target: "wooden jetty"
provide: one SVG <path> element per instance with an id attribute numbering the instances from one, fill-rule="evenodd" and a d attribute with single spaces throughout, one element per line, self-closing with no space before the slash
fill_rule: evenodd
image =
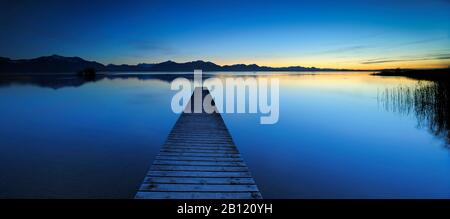
<path id="1" fill-rule="evenodd" d="M 262 198 L 255 182 L 235 145 L 229 132 L 225 125 L 220 113 L 206 113 L 202 109 L 202 113 L 182 113 L 174 126 L 147 174 L 135 197 L 139 199 L 258 199 Z M 195 92 L 202 92 L 203 97 L 210 92 L 197 87 Z M 194 103 L 194 93 L 189 102 Z"/>

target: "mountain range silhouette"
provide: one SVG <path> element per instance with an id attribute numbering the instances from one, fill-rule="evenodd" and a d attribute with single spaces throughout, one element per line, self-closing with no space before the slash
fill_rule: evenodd
<path id="1" fill-rule="evenodd" d="M 135 65 L 129 65 L 125 64 L 119 65 L 111 64 L 105 65 L 98 62 L 85 60 L 79 57 L 68 57 L 57 55 L 53 55 L 49 56 L 44 56 L 32 59 L 23 59 L 13 60 L 8 58 L 0 57 L 0 73 L 73 73 L 88 68 L 92 68 L 99 72 L 105 71 L 112 72 L 124 72 L 128 71 L 139 72 L 189 72 L 195 69 L 200 69 L 204 71 L 326 71 L 349 70 L 347 69 L 327 69 L 312 67 L 293 66 L 287 67 L 275 67 L 259 66 L 255 64 L 248 65 L 244 64 L 225 65 L 221 66 L 211 62 L 201 60 L 182 63 L 178 63 L 170 60 L 164 62 L 152 64 L 143 63 Z"/>

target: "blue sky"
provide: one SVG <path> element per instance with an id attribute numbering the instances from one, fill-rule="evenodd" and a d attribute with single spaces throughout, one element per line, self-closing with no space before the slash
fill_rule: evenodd
<path id="1" fill-rule="evenodd" d="M 15 58 L 30 58 L 44 55 L 57 54 L 68 56 L 77 56 L 105 63 L 151 63 L 169 60 L 179 61 L 208 60 L 219 64 L 250 63 L 273 66 L 288 66 L 295 65 L 325 67 L 369 69 L 384 67 L 444 67 L 450 65 L 450 0 L 404 1 L 371 0 L 367 1 L 246 1 L 193 1 L 69 1 L 0 1 L 0 56 Z"/>

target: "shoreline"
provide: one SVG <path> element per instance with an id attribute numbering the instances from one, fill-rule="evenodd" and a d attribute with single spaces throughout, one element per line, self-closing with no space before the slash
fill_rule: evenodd
<path id="1" fill-rule="evenodd" d="M 429 69 L 425 70 L 409 69 L 403 69 L 385 70 L 379 71 L 381 72 L 371 74 L 371 75 L 378 76 L 400 76 L 421 80 L 450 80 L 450 68 L 446 68 L 444 69 Z"/>

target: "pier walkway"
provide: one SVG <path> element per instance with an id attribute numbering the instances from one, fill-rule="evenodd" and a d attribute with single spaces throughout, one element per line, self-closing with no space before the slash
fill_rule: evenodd
<path id="1" fill-rule="evenodd" d="M 182 113 L 174 126 L 147 174 L 135 197 L 139 199 L 258 199 L 262 198 L 261 194 L 245 163 L 236 147 L 220 113 L 203 113 Z M 197 87 L 195 92 L 200 91 L 203 97 L 210 92 Z M 195 94 L 189 102 L 193 103 Z"/>

